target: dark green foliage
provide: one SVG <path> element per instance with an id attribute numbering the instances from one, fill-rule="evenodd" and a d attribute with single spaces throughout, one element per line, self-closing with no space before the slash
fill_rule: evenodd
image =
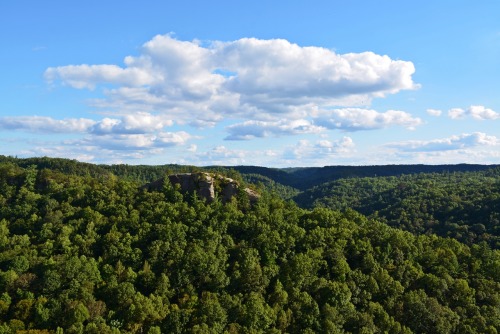
<path id="1" fill-rule="evenodd" d="M 278 183 L 304 191 L 313 187 L 318 186 L 324 183 L 336 180 L 349 178 L 378 177 L 396 176 L 426 173 L 446 173 L 476 171 L 483 171 L 495 167 L 495 165 L 488 166 L 484 165 L 460 164 L 456 165 L 394 165 L 372 166 L 330 166 L 320 167 L 286 168 L 282 169 L 251 166 L 236 166 L 231 168 L 243 175 L 256 174 L 269 178 Z"/>
<path id="2" fill-rule="evenodd" d="M 146 191 L 135 177 L 116 176 L 104 167 L 87 166 L 89 173 L 71 170 L 72 162 L 41 158 L 62 168 L 42 168 L 33 161 L 21 166 L 15 159 L 0 164 L 0 333 L 170 333 L 497 333 L 500 327 L 500 253 L 485 242 L 466 244 L 432 235 L 414 235 L 365 216 L 347 207 L 341 207 L 342 211 L 327 208 L 301 209 L 294 203 L 265 192 L 253 206 L 238 197 L 226 204 L 217 201 L 207 203 L 193 196 L 182 195 L 175 188 L 167 186 L 156 191 Z M 493 187 L 497 176 L 493 173 L 484 175 L 481 200 L 486 204 L 492 193 L 483 188 Z M 408 178 L 406 189 L 412 189 L 420 178 Z M 477 184 L 470 180 L 466 189 L 471 192 Z M 474 227 L 478 231 L 488 231 L 488 225 Z"/>
<path id="3" fill-rule="evenodd" d="M 262 189 L 270 192 L 278 196 L 283 199 L 290 199 L 299 194 L 299 190 L 295 188 L 288 186 L 283 185 L 275 181 L 268 177 L 258 174 L 241 174 L 244 181 L 252 184 L 256 184 L 258 186 Z"/>
<path id="4" fill-rule="evenodd" d="M 500 167 L 481 172 L 474 172 L 408 175 L 397 177 L 358 178 L 344 179 L 324 184 L 298 195 L 295 199 L 301 206 L 308 207 L 315 205 L 325 206 L 335 210 L 354 209 L 366 215 L 385 222 L 392 226 L 418 234 L 435 234 L 446 237 L 451 237 L 470 245 L 484 241 L 494 248 L 500 248 Z"/>

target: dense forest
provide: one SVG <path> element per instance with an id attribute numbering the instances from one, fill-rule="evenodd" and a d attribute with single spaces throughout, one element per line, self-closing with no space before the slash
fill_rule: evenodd
<path id="1" fill-rule="evenodd" d="M 350 178 L 328 182 L 297 195 L 295 199 L 299 205 L 306 207 L 322 206 L 337 210 L 353 209 L 363 214 L 391 225 L 418 234 L 435 234 L 456 239 L 469 245 L 484 241 L 494 248 L 500 248 L 500 168 L 496 167 L 482 172 L 463 172 L 418 174 L 393 177 Z"/>
<path id="2" fill-rule="evenodd" d="M 199 168 L 186 166 L 102 166 L 61 159 L 0 157 L 0 333 L 497 333 L 500 329 L 500 253 L 497 240 L 499 211 L 499 169 L 485 168 L 468 171 L 442 171 L 430 173 L 396 173 L 389 177 L 362 177 L 334 178 L 307 191 L 251 168 L 247 173 L 220 167 L 208 169 L 244 183 L 250 181 L 259 183 L 260 199 L 252 204 L 243 192 L 225 204 L 217 200 L 209 203 L 166 182 L 158 189 L 145 189 L 144 184 L 173 172 L 192 172 Z M 294 170 L 272 170 L 277 174 L 298 172 Z M 316 176 L 308 181 L 318 183 Z"/>
<path id="3" fill-rule="evenodd" d="M 458 165 L 386 165 L 364 166 L 333 166 L 317 167 L 295 168 L 286 168 L 282 169 L 250 166 L 235 166 L 231 168 L 239 172 L 243 175 L 252 174 L 259 174 L 268 177 L 278 183 L 304 191 L 319 185 L 336 180 L 350 178 L 375 177 L 381 177 L 410 175 L 426 173 L 439 173 L 470 172 L 485 171 L 495 167 L 500 167 L 496 165 L 456 164 Z"/>

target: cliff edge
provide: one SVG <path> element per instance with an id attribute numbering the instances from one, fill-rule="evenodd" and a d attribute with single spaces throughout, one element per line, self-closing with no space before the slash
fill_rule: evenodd
<path id="1" fill-rule="evenodd" d="M 212 174 L 204 172 L 200 172 L 198 173 L 181 173 L 168 175 L 168 180 L 174 187 L 178 186 L 181 193 L 196 193 L 199 198 L 204 199 L 209 203 L 214 201 L 218 196 L 223 203 L 227 203 L 235 196 L 239 193 L 241 187 L 237 181 L 217 174 Z M 162 178 L 144 186 L 147 190 L 161 190 L 167 178 Z M 243 188 L 251 203 L 255 203 L 260 196 L 257 192 L 249 188 Z"/>

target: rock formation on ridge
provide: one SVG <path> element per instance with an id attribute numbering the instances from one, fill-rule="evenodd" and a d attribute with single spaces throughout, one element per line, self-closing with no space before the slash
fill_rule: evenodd
<path id="1" fill-rule="evenodd" d="M 240 190 L 240 186 L 238 182 L 230 178 L 225 177 L 221 175 L 202 172 L 196 173 L 181 173 L 168 175 L 169 182 L 174 186 L 178 186 L 181 193 L 196 193 L 199 198 L 204 199 L 209 203 L 214 201 L 218 196 L 224 204 L 228 202 L 238 194 Z M 160 190 L 163 186 L 165 181 L 165 177 L 143 186 L 149 190 Z M 249 188 L 244 188 L 243 190 L 247 195 L 251 203 L 255 203 L 260 196 L 257 192 Z"/>

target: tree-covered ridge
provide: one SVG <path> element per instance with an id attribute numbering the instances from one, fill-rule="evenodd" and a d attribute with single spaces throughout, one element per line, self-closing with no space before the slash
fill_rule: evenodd
<path id="1" fill-rule="evenodd" d="M 300 193 L 298 189 L 289 186 L 283 185 L 275 181 L 268 177 L 258 174 L 254 174 L 248 173 L 250 174 L 242 174 L 241 176 L 244 181 L 248 183 L 256 185 L 257 187 L 261 189 L 275 194 L 281 198 L 286 200 L 291 199 Z"/>
<path id="2" fill-rule="evenodd" d="M 307 210 L 265 193 L 253 207 L 243 195 L 225 205 L 218 201 L 208 204 L 190 195 L 183 195 L 168 184 L 158 191 L 145 191 L 138 183 L 111 175 L 99 178 L 31 167 L 23 168 L 11 163 L 1 163 L 0 168 L 0 334 L 32 329 L 39 332 L 92 333 L 282 333 L 376 333 L 496 333 L 500 328 L 500 254 L 483 243 L 469 247 L 454 240 L 430 236 L 416 236 L 369 219 L 351 210 L 343 212 L 322 208 Z"/>
<path id="3" fill-rule="evenodd" d="M 170 173 L 195 172 L 201 171 L 202 169 L 194 166 L 172 165 L 148 166 L 150 165 L 126 165 L 122 164 L 110 165 L 99 165 L 81 162 L 74 160 L 59 158 L 40 157 L 26 158 L 22 159 L 20 158 L 8 157 L 0 155 L 0 163 L 11 163 L 26 168 L 30 166 L 36 166 L 37 169 L 48 169 L 61 172 L 66 174 L 84 176 L 91 176 L 97 178 L 105 178 L 112 174 L 116 176 L 124 179 L 141 183 L 145 183 L 154 181 Z"/>
<path id="4" fill-rule="evenodd" d="M 249 180 L 256 178 L 265 186 L 269 185 L 271 190 L 284 191 L 285 197 L 297 190 L 304 191 L 331 181 L 347 178 L 395 176 L 428 173 L 444 173 L 484 171 L 499 167 L 499 165 L 458 164 L 454 165 L 384 165 L 362 166 L 335 166 L 288 168 L 273 168 L 254 166 L 210 166 L 202 167 L 170 164 L 162 165 L 129 165 L 125 164 L 105 165 L 98 165 L 66 159 L 42 157 L 26 158 L 22 159 L 0 155 L 0 162 L 10 162 L 25 168 L 32 165 L 36 165 L 38 169 L 46 168 L 76 175 L 99 177 L 105 174 L 111 173 L 119 177 L 142 183 L 152 182 L 168 174 L 198 172 L 220 172 L 239 181 L 243 178 Z"/>
<path id="5" fill-rule="evenodd" d="M 308 207 L 315 205 L 325 206 L 335 210 L 354 209 L 366 215 L 376 218 L 393 226 L 418 234 L 434 234 L 451 237 L 470 245 L 484 240 L 495 248 L 500 248 L 500 168 L 494 168 L 483 172 L 439 173 L 408 175 L 397 177 L 355 178 L 338 180 L 314 188 L 299 195 L 295 199 L 299 204 Z"/>
<path id="6" fill-rule="evenodd" d="M 278 183 L 295 188 L 301 191 L 305 191 L 316 186 L 320 186 L 324 183 L 347 178 L 378 177 L 397 176 L 427 173 L 443 173 L 464 172 L 485 171 L 499 166 L 496 165 L 455 164 L 457 165 L 384 165 L 362 166 L 333 166 L 317 167 L 285 168 L 281 169 L 251 166 L 236 166 L 231 168 L 243 174 L 259 174 L 267 177 Z"/>

